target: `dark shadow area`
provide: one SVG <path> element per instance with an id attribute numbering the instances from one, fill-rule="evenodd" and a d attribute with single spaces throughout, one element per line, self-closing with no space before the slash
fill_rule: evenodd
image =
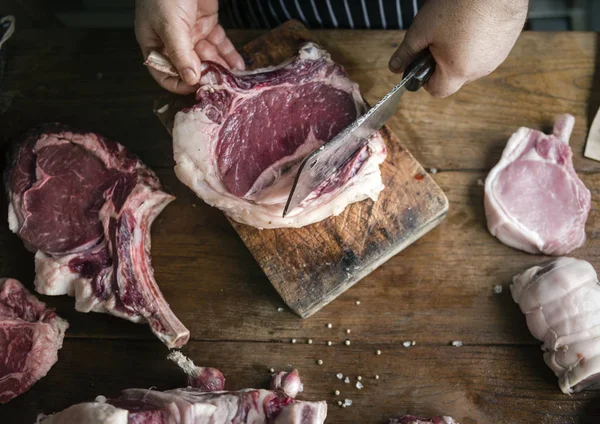
<path id="1" fill-rule="evenodd" d="M 596 424 L 600 422 L 600 396 L 596 396 L 589 400 L 586 404 L 584 408 L 582 409 L 580 419 L 576 422 L 579 424 Z"/>

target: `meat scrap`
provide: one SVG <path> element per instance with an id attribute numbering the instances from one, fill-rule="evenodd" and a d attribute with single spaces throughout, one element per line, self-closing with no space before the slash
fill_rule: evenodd
<path id="1" fill-rule="evenodd" d="M 534 254 L 563 255 L 583 245 L 585 241 L 585 225 L 591 205 L 591 194 L 577 175 L 573 167 L 572 152 L 568 144 L 574 125 L 574 117 L 570 115 L 560 115 L 555 120 L 553 134 L 547 135 L 539 131 L 527 128 L 520 128 L 509 140 L 499 162 L 490 172 L 485 183 L 485 211 L 489 231 L 506 245 Z"/>
<path id="2" fill-rule="evenodd" d="M 177 113 L 174 120 L 173 140 L 177 177 L 207 203 L 222 210 L 233 220 L 259 228 L 302 227 L 341 213 L 349 204 L 369 198 L 376 200 L 383 187 L 379 166 L 386 157 L 385 143 L 379 133 L 374 134 L 365 146 L 357 150 L 353 158 L 284 219 L 282 213 L 300 164 L 307 155 L 329 140 L 366 111 L 366 106 L 360 94 L 358 85 L 350 80 L 343 68 L 331 60 L 330 55 L 314 43 L 305 43 L 300 49 L 297 57 L 278 66 L 241 73 L 232 73 L 216 63 L 204 60 L 195 106 Z"/>
<path id="3" fill-rule="evenodd" d="M 164 192 L 156 175 L 136 157 L 119 144 L 96 134 L 77 131 L 60 124 L 46 124 L 28 132 L 14 144 L 5 180 L 9 201 L 8 221 L 10 229 L 22 239 L 28 250 L 35 252 L 36 290 L 43 295 L 75 295 L 75 309 L 81 312 L 103 312 L 136 322 L 148 322 L 153 332 L 169 347 L 183 346 L 189 338 L 189 332 L 175 316 L 160 291 L 154 279 L 150 256 L 150 229 L 155 217 L 175 198 Z"/>
<path id="4" fill-rule="evenodd" d="M 202 390 L 207 392 L 224 390 L 225 384 L 225 378 L 221 372 L 217 369 L 208 367 L 202 367 L 196 366 L 192 360 L 186 357 L 180 351 L 172 351 L 166 358 L 174 362 L 175 362 L 186 375 L 186 382 L 188 386 Z"/>
<path id="5" fill-rule="evenodd" d="M 300 379 L 299 374 L 297 370 L 293 370 L 292 372 L 279 372 L 273 375 L 270 382 L 270 386 L 271 390 L 280 390 L 290 397 L 295 398 L 299 392 L 303 392 L 303 386 Z"/>
<path id="6" fill-rule="evenodd" d="M 426 418 L 411 415 L 403 416 L 402 417 L 392 418 L 388 424 L 459 424 L 452 418 L 447 416 Z"/>
<path id="7" fill-rule="evenodd" d="M 589 262 L 566 257 L 562 257 L 542 266 L 535 266 L 514 277 L 511 287 L 512 297 L 526 316 L 528 328 L 534 337 L 543 342 L 544 360 L 558 378 L 560 388 L 564 393 L 568 394 L 592 387 L 599 381 L 600 371 L 600 286 L 596 272 Z"/>
<path id="8" fill-rule="evenodd" d="M 68 327 L 67 321 L 57 316 L 54 309 L 49 308 L 26 290 L 19 281 L 12 279 L 0 279 L 0 405 L 5 403 L 28 390 L 35 383 L 46 375 L 58 359 L 58 350 L 62 348 L 64 334 Z"/>
<path id="9" fill-rule="evenodd" d="M 200 389 L 190 387 L 162 392 L 145 389 L 132 389 L 124 390 L 119 398 L 109 399 L 99 395 L 94 402 L 78 404 L 51 416 L 40 415 L 36 424 L 71 424 L 75 422 L 90 424 L 140 424 L 144 423 L 159 424 L 203 424 L 208 423 L 231 424 L 323 424 L 327 414 L 327 402 L 311 402 L 299 401 L 280 390 L 248 389 L 230 392 L 226 391 L 207 392 Z M 289 375 L 298 375 L 296 370 Z"/>

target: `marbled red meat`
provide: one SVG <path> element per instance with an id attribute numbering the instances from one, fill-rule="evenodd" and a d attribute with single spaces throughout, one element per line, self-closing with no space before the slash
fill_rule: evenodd
<path id="1" fill-rule="evenodd" d="M 260 228 L 301 227 L 340 213 L 350 204 L 369 198 L 375 201 L 383 188 L 379 167 L 386 157 L 386 149 L 381 135 L 377 133 L 371 137 L 365 147 L 355 152 L 354 158 L 307 198 L 303 203 L 284 218 L 282 213 L 300 164 L 307 155 L 332 138 L 367 110 L 357 84 L 350 80 L 343 68 L 331 60 L 330 55 L 314 43 L 304 43 L 296 57 L 276 67 L 260 69 L 247 73 L 233 73 L 210 61 L 203 62 L 199 89 L 196 94 L 196 104 L 192 108 L 178 112 L 175 117 L 173 135 L 175 170 L 179 179 L 191 188 L 206 202 L 221 209 L 234 220 Z"/>
<path id="2" fill-rule="evenodd" d="M 36 291 L 48 295 L 68 294 L 76 297 L 76 310 L 84 312 L 94 311 L 108 313 L 136 322 L 148 322 L 154 333 L 169 347 L 183 346 L 189 338 L 189 332 L 174 315 L 155 282 L 150 261 L 150 229 L 153 221 L 173 197 L 163 191 L 155 174 L 121 145 L 96 134 L 77 131 L 60 124 L 46 124 L 28 132 L 14 144 L 5 181 L 9 202 L 9 227 L 22 239 L 29 250 L 35 253 Z"/>
<path id="3" fill-rule="evenodd" d="M 16 279 L 0 279 L 0 404 L 4 404 L 20 394 L 26 391 L 36 382 L 47 374 L 58 358 L 58 351 L 62 346 L 65 331 L 68 327 L 68 323 L 56 315 L 53 309 L 49 308 L 28 292 Z"/>

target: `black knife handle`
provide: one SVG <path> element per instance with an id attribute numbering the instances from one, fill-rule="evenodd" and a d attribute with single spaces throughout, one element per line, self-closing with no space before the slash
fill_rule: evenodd
<path id="1" fill-rule="evenodd" d="M 424 85 L 428 81 L 435 70 L 436 63 L 428 48 L 418 55 L 406 69 L 404 73 L 404 78 L 414 69 L 418 69 L 417 73 L 412 79 L 407 82 L 406 88 L 410 91 L 416 91 Z"/>

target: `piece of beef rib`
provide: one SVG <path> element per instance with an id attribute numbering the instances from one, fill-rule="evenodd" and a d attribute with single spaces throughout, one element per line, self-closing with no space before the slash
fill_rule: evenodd
<path id="1" fill-rule="evenodd" d="M 68 327 L 67 321 L 57 316 L 53 309 L 49 308 L 26 290 L 19 281 L 12 279 L 0 279 L 0 404 L 4 404 L 26 391 L 35 383 L 46 375 L 58 359 L 58 350 L 62 347 L 64 334 Z"/>
<path id="2" fill-rule="evenodd" d="M 14 145 L 5 179 L 9 200 L 9 227 L 22 239 L 29 250 L 35 252 L 36 290 L 45 295 L 75 295 L 75 308 L 82 312 L 104 312 L 136 322 L 148 322 L 153 332 L 170 348 L 185 345 L 190 333 L 175 316 L 160 291 L 154 279 L 150 256 L 150 229 L 155 218 L 174 197 L 162 191 L 159 180 L 153 172 L 121 145 L 93 133 L 80 132 L 59 124 L 46 124 L 28 132 Z"/>
<path id="3" fill-rule="evenodd" d="M 571 149 L 568 144 L 574 125 L 574 117 L 566 114 L 556 117 L 553 134 L 547 135 L 539 131 L 523 127 L 513 134 L 507 144 L 499 162 L 490 172 L 485 183 L 485 210 L 489 232 L 507 245 L 534 254 L 563 255 L 583 245 L 585 241 L 585 225 L 591 205 L 591 194 L 577 175 L 573 166 Z"/>
<path id="4" fill-rule="evenodd" d="M 302 227 L 341 213 L 349 204 L 369 198 L 376 200 L 383 187 L 379 166 L 386 157 L 385 144 L 379 132 L 372 136 L 367 145 L 359 149 L 351 160 L 286 217 L 282 219 L 282 213 L 301 161 L 311 152 L 330 139 L 367 110 L 357 85 L 350 80 L 343 68 L 331 60 L 330 55 L 314 43 L 304 43 L 296 58 L 275 67 L 235 74 L 213 62 L 203 61 L 200 83 L 196 96 L 197 105 L 177 113 L 174 120 L 173 137 L 175 169 L 178 178 L 206 202 L 221 209 L 233 220 L 259 228 Z"/>
<path id="5" fill-rule="evenodd" d="M 77 422 L 89 424 L 197 424 L 217 423 L 222 424 L 323 424 L 327 415 L 327 402 L 313 402 L 299 401 L 288 394 L 301 386 L 297 370 L 285 375 L 291 376 L 273 384 L 277 388 L 273 390 L 255 389 L 247 389 L 236 391 L 215 391 L 207 392 L 202 389 L 189 387 L 162 392 L 145 389 L 132 389 L 124 390 L 119 398 L 111 399 L 99 395 L 94 402 L 77 404 L 59 413 L 48 416 L 42 415 L 38 417 L 37 424 L 69 424 Z"/>

